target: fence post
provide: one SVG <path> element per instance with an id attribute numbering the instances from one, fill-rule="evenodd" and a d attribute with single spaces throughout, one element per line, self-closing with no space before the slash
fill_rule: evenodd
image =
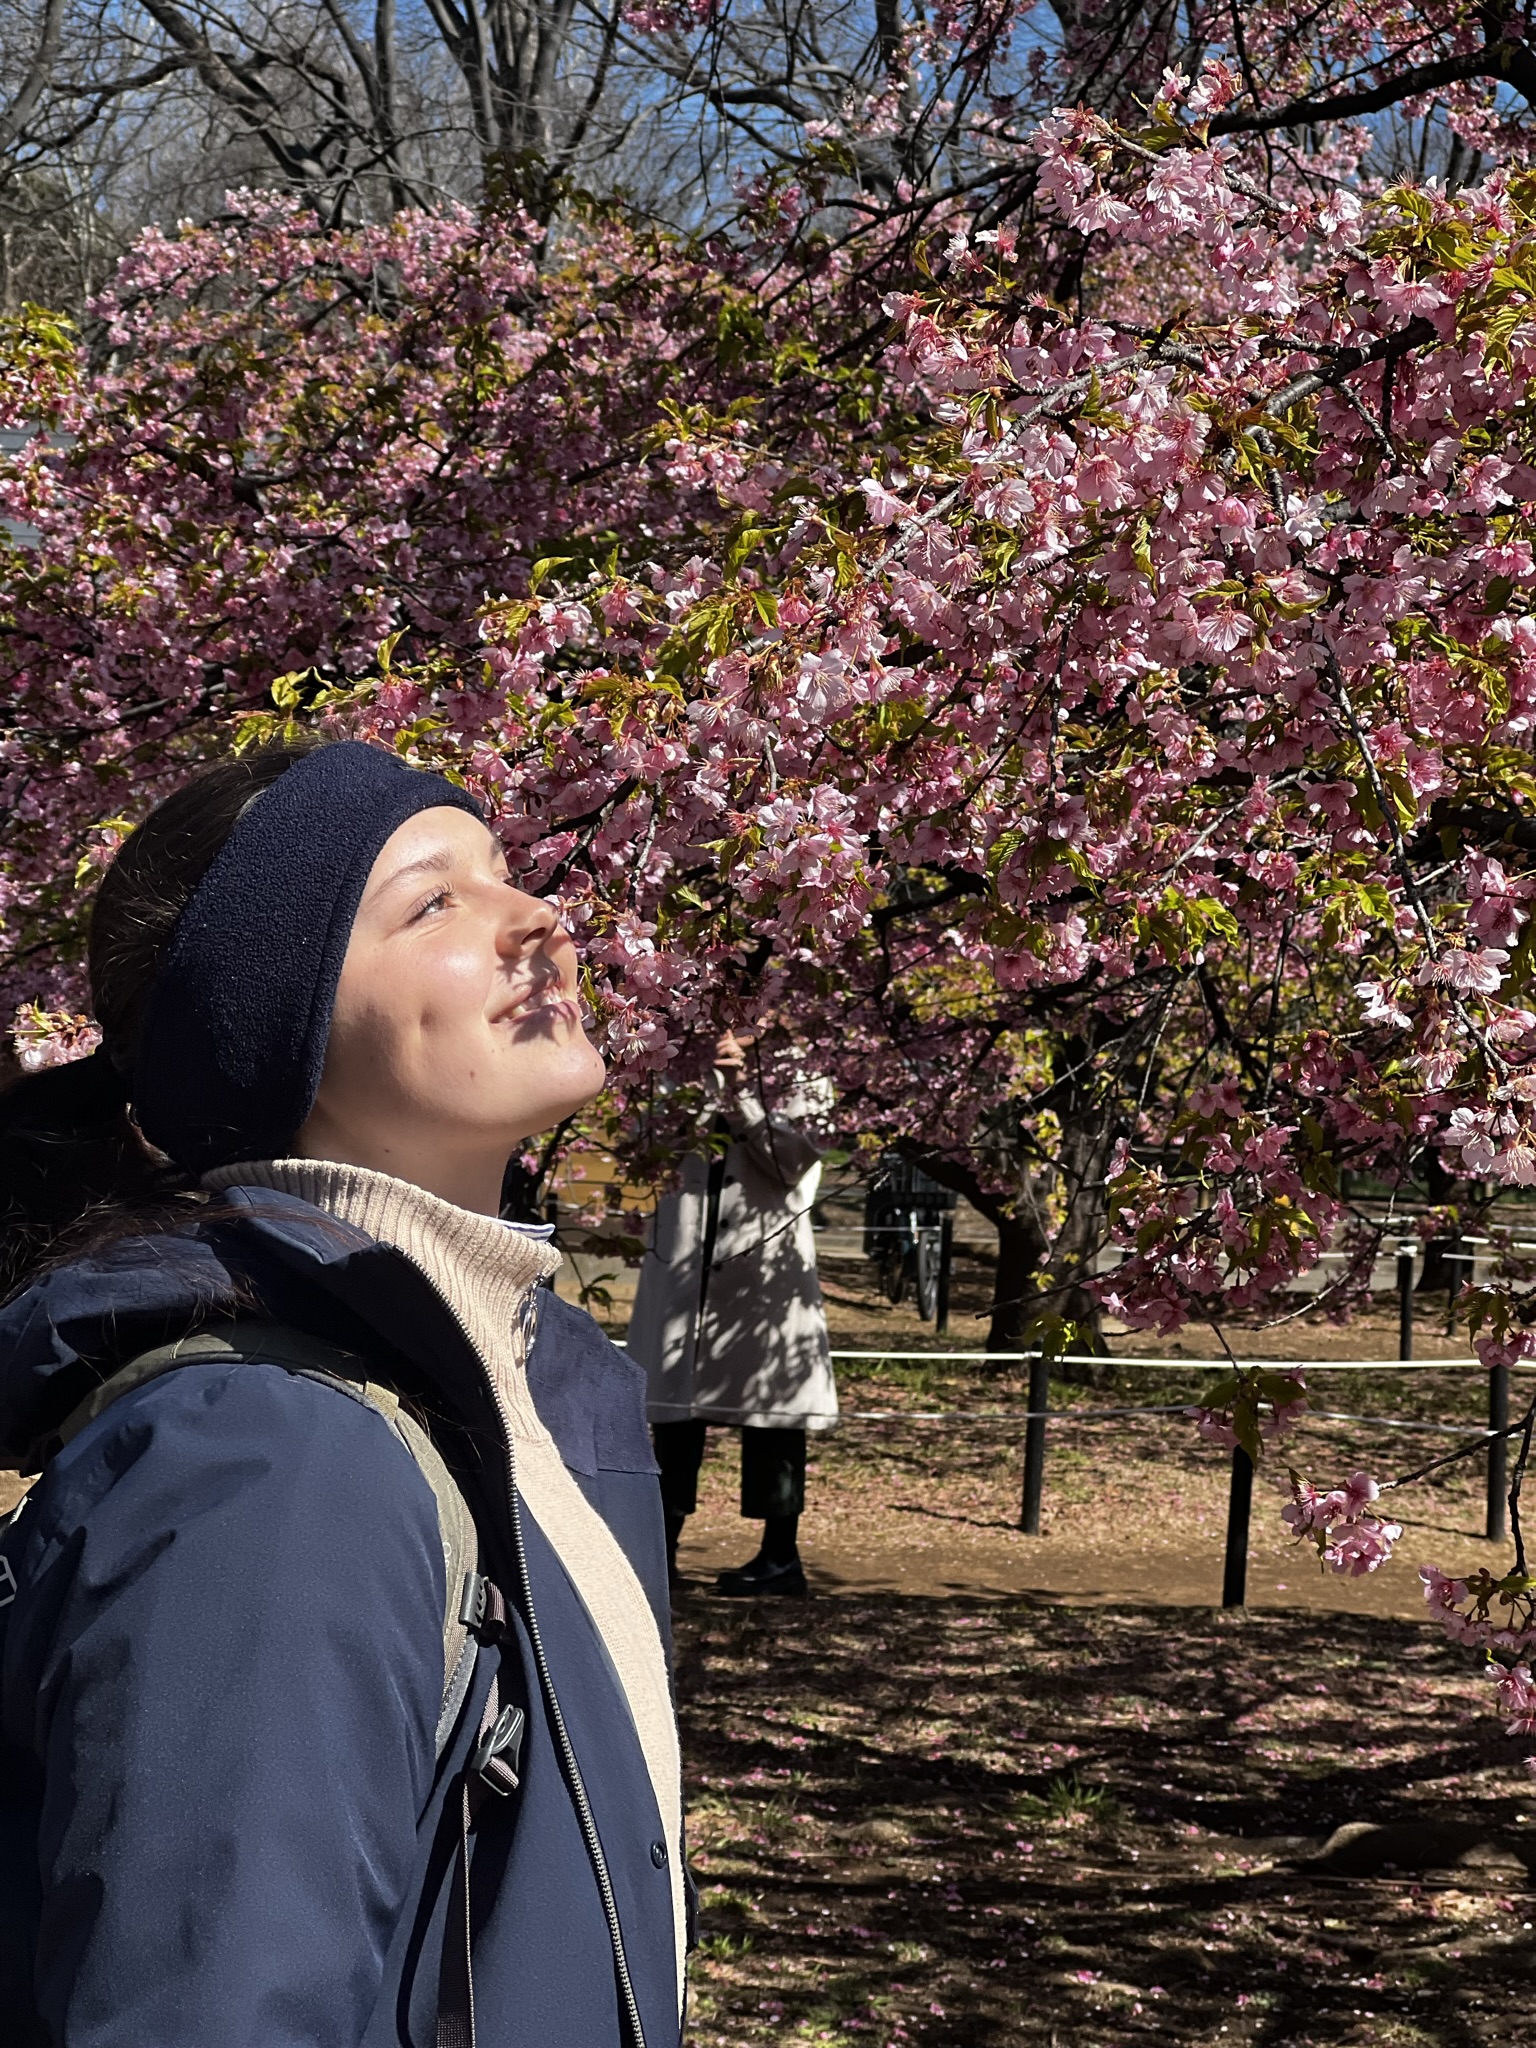
<path id="1" fill-rule="evenodd" d="M 948 1331 L 954 1223 L 952 1211 L 944 1211 L 941 1220 L 940 1250 L 937 1288 L 935 1326 L 936 1334 L 944 1334 Z"/>
<path id="2" fill-rule="evenodd" d="M 1239 1445 L 1233 1449 L 1232 1456 L 1222 1602 L 1224 1608 L 1244 1607 L 1246 1596 L 1246 1580 L 1254 1466 L 1248 1452 Z"/>
<path id="3" fill-rule="evenodd" d="M 1464 1283 L 1475 1278 L 1475 1252 L 1468 1256 L 1463 1249 L 1464 1240 L 1459 1236 L 1452 1241 L 1452 1248 L 1445 1256 L 1449 1276 L 1447 1291 L 1447 1310 L 1445 1333 L 1447 1339 L 1455 1334 L 1459 1291 Z M 1464 1276 L 1461 1269 L 1470 1262 L 1473 1272 Z"/>
<path id="4" fill-rule="evenodd" d="M 1400 1241 L 1397 1254 L 1397 1284 L 1399 1299 L 1399 1360 L 1413 1359 L 1415 1258 L 1412 1241 Z"/>
<path id="5" fill-rule="evenodd" d="M 1030 1416 L 1026 1423 L 1025 1455 L 1020 1528 L 1026 1534 L 1039 1535 L 1040 1525 L 1046 1434 L 1046 1412 L 1048 1404 L 1050 1358 L 1043 1350 L 1030 1360 L 1029 1403 Z"/>
<path id="6" fill-rule="evenodd" d="M 1486 1536 L 1492 1541 L 1503 1541 L 1507 1534 L 1507 1436 L 1490 1437 L 1487 1456 Z M 1509 1367 L 1500 1364 L 1489 1371 L 1488 1427 L 1492 1430 L 1504 1430 L 1509 1424 Z"/>

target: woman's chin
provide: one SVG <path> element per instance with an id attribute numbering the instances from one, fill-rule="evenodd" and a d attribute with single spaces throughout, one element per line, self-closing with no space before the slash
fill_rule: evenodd
<path id="1" fill-rule="evenodd" d="M 580 1110 L 600 1094 L 607 1082 L 606 1065 L 600 1053 L 587 1041 L 582 1050 L 572 1049 L 572 1058 L 562 1062 L 556 1071 L 543 1073 L 533 1101 L 528 1100 L 530 1091 L 521 1090 L 522 1100 L 515 1119 L 524 1133 L 547 1130 Z"/>
<path id="2" fill-rule="evenodd" d="M 589 1100 L 603 1089 L 607 1081 L 607 1066 L 603 1055 L 581 1029 L 571 1044 L 571 1084 L 582 1091 L 578 1105 Z"/>

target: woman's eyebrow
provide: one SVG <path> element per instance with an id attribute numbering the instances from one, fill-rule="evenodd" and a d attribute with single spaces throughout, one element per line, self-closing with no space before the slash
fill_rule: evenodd
<path id="1" fill-rule="evenodd" d="M 457 864 L 457 856 L 452 848 L 442 847 L 432 852 L 422 855 L 392 871 L 379 886 L 386 888 L 424 872 L 450 872 Z"/>

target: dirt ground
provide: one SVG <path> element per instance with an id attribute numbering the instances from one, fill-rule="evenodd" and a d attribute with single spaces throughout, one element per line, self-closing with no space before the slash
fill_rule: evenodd
<path id="1" fill-rule="evenodd" d="M 1427 1558 L 1463 1570 L 1508 1555 L 1482 1538 L 1483 1479 L 1474 1462 L 1395 1498 L 1408 1531 L 1394 1564 L 1363 1583 L 1328 1578 L 1283 1532 L 1272 1479 L 1255 1490 L 1248 1609 L 1223 1614 L 1219 1601 L 1229 1462 L 1177 1414 L 1098 1417 L 1102 1407 L 1177 1407 L 1197 1396 L 1214 1340 L 1197 1331 L 1160 1346 L 1118 1332 L 1116 1349 L 1157 1356 L 1116 1366 L 1100 1386 L 1053 1384 L 1041 1536 L 1017 1531 L 1026 1386 L 1020 1368 L 889 1358 L 840 1366 L 845 1424 L 813 1441 L 803 1542 L 813 1590 L 807 1601 L 726 1602 L 713 1592 L 714 1571 L 749 1555 L 754 1532 L 737 1516 L 735 1440 L 713 1431 L 675 1608 L 678 1681 L 703 1940 L 693 1967 L 689 2048 L 867 2042 L 871 2048 L 1236 2048 L 1536 2048 L 1536 1742 L 1506 1738 L 1475 1660 L 1426 1627 L 1414 1565 Z M 1479 1424 L 1486 1388 L 1476 1371 L 1311 1374 L 1317 1404 L 1358 1419 L 1312 1422 L 1291 1455 L 1313 1478 L 1407 1471 L 1453 1441 L 1382 1421 Z M 947 1337 L 875 1296 L 862 1259 L 826 1258 L 824 1280 L 836 1348 L 890 1352 L 979 1349 L 991 1276 L 979 1261 L 961 1262 Z M 1304 1315 L 1281 1332 L 1237 1332 L 1233 1345 L 1247 1356 L 1392 1357 L 1396 1305 L 1342 1331 Z M 1465 1335 L 1445 1336 L 1443 1298 L 1420 1321 L 1421 1359 L 1464 1357 Z M 628 1288 L 612 1274 L 604 1319 L 621 1335 Z M 561 1290 L 575 1295 L 597 1262 L 577 1259 Z"/>
<path id="2" fill-rule="evenodd" d="M 1189 1329 L 1172 1343 L 1113 1331 L 1116 1350 L 1148 1363 L 1118 1362 L 1095 1388 L 1053 1381 L 1041 1536 L 1019 1533 L 1027 1368 L 923 1357 L 839 1363 L 843 1426 L 813 1441 L 802 1547 L 813 1584 L 825 1593 L 898 1593 L 953 1598 L 1027 1595 L 1099 1604 L 1132 1599 L 1182 1607 L 1220 1601 L 1230 1468 L 1227 1454 L 1199 1442 L 1182 1411 L 1210 1381 L 1195 1363 L 1219 1352 L 1213 1332 Z M 1476 1461 L 1399 1495 L 1394 1510 L 1407 1532 L 1391 1569 L 1361 1582 L 1325 1576 L 1279 1522 L 1285 1467 L 1261 1473 L 1254 1491 L 1248 1605 L 1418 1619 L 1423 1611 L 1419 1563 L 1471 1571 L 1503 1554 L 1482 1538 L 1485 1480 Z M 1422 1306 L 1414 1370 L 1309 1372 L 1314 1407 L 1374 1421 L 1312 1421 L 1286 1453 L 1308 1477 L 1335 1479 L 1363 1466 L 1380 1480 L 1415 1469 L 1458 1439 L 1389 1423 L 1483 1424 L 1487 1382 L 1477 1370 L 1434 1361 L 1469 1356 L 1465 1332 L 1445 1336 L 1443 1296 Z M 950 1329 L 942 1339 L 906 1305 L 894 1308 L 875 1293 L 862 1259 L 823 1260 L 823 1280 L 834 1347 L 844 1351 L 975 1351 L 983 1345 L 990 1273 L 960 1265 Z M 1390 1360 L 1398 1342 L 1396 1302 L 1384 1300 L 1372 1315 L 1342 1328 L 1310 1314 L 1284 1329 L 1228 1332 L 1238 1356 Z M 733 1453 L 720 1432 L 680 1554 L 685 1572 L 703 1583 L 752 1547 L 735 1509 Z M 606 1320 L 621 1335 L 626 1305 L 620 1279 Z M 1099 1414 L 1126 1408 L 1169 1408 L 1171 1414 Z"/>
<path id="3" fill-rule="evenodd" d="M 1177 1415 L 1091 1419 L 1076 1409 L 1187 1402 L 1201 1374 L 1123 1365 L 1105 1387 L 1054 1385 L 1041 1537 L 1017 1532 L 1023 1424 L 977 1414 L 1027 1406 L 1020 1372 L 916 1361 L 840 1367 L 845 1426 L 813 1441 L 803 1545 L 814 1590 L 807 1602 L 725 1602 L 712 1592 L 713 1571 L 748 1555 L 753 1532 L 736 1515 L 736 1450 L 728 1432 L 713 1433 L 676 1608 L 681 1702 L 704 1936 L 694 1975 L 691 2048 L 868 2040 L 875 2048 L 1263 2043 L 1268 2048 L 1536 2048 L 1536 1780 L 1525 1760 L 1536 1744 L 1505 1737 L 1474 1659 L 1425 1626 L 1416 1563 L 1472 1568 L 1506 1554 L 1481 1536 L 1485 1481 L 1475 1462 L 1400 1497 L 1407 1534 L 1391 1567 L 1363 1583 L 1326 1578 L 1282 1528 L 1273 1481 L 1255 1490 L 1248 1610 L 1219 1609 L 1229 1461 Z M 1318 1404 L 1354 1415 L 1477 1425 L 1486 1390 L 1476 1372 L 1313 1375 Z M 1453 1441 L 1368 1420 L 1312 1424 L 1293 1455 L 1312 1476 L 1407 1471 Z M 934 1332 L 869 1295 L 861 1265 L 828 1260 L 824 1276 L 838 1349 L 933 1348 Z M 1389 1357 L 1396 1344 L 1395 1303 L 1343 1332 L 1305 1318 L 1283 1333 L 1242 1332 L 1248 1356 Z M 972 1349 L 985 1274 L 967 1275 L 946 1347 Z M 1421 1356 L 1465 1355 L 1465 1337 L 1443 1336 L 1444 1301 L 1417 1344 Z"/>
<path id="4" fill-rule="evenodd" d="M 691 2043 L 732 2048 L 765 2041 L 1099 2048 L 1142 2042 L 1440 2048 L 1536 2042 L 1536 2022 L 1524 2017 L 1534 1960 L 1536 1792 L 1464 1660 L 1414 1625 L 1365 1615 L 1248 1614 L 1127 1604 L 1094 1608 L 1017 1597 L 981 1602 L 851 1593 L 737 1607 L 692 1590 L 679 1601 L 680 1682 L 704 1942 L 694 1967 Z M 1310 1862 L 1342 1823 L 1410 1823 L 1402 1841 L 1365 1836 L 1364 1872 Z M 1469 1856 L 1459 1868 L 1402 1868 L 1456 1850 Z"/>

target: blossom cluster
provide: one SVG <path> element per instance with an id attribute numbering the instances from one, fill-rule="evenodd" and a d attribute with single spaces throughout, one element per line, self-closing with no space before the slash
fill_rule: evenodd
<path id="1" fill-rule="evenodd" d="M 1298 1539 L 1312 1540 L 1325 1566 L 1342 1575 L 1357 1577 L 1375 1572 L 1391 1557 L 1393 1547 L 1403 1534 L 1402 1526 L 1376 1509 L 1381 1489 L 1368 1474 L 1358 1471 L 1339 1487 L 1322 1492 L 1292 1472 L 1291 1477 L 1291 1501 L 1282 1510 L 1282 1519 Z"/>
<path id="2" fill-rule="evenodd" d="M 1280 1442 L 1298 1428 L 1308 1409 L 1304 1373 L 1298 1368 L 1284 1371 L 1236 1366 L 1218 1381 L 1205 1403 L 1185 1409 L 1203 1439 L 1229 1449 L 1244 1448 L 1257 1458 L 1263 1446 Z"/>
<path id="3" fill-rule="evenodd" d="M 1451 1577 L 1430 1564 L 1419 1568 L 1428 1609 L 1453 1642 L 1494 1652 L 1521 1653 L 1536 1647 L 1536 1609 L 1531 1582 L 1517 1572 L 1496 1579 L 1486 1568 L 1468 1579 Z"/>
<path id="4" fill-rule="evenodd" d="M 1528 1736 L 1536 1734 L 1536 1683 L 1529 1665 L 1523 1663 L 1510 1668 L 1495 1666 L 1489 1668 L 1501 1711 L 1508 1716 L 1506 1731 L 1510 1736 Z"/>
<path id="5" fill-rule="evenodd" d="M 18 1005 L 13 1019 L 11 1036 L 16 1058 L 23 1072 L 31 1073 L 67 1064 L 90 1054 L 100 1043 L 100 1030 L 88 1015 L 62 1010 L 46 1011 L 39 1003 Z"/>

